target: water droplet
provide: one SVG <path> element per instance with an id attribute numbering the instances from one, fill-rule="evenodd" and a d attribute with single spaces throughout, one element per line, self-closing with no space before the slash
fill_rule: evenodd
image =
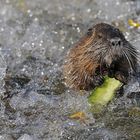
<path id="1" fill-rule="evenodd" d="M 0 31 L 3 32 L 4 30 L 4 28 L 1 28 Z"/>
<path id="2" fill-rule="evenodd" d="M 91 9 L 87 9 L 87 13 L 90 13 L 91 11 Z"/>

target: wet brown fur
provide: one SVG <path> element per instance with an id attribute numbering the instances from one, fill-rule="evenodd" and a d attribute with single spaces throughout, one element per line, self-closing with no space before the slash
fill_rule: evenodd
<path id="1" fill-rule="evenodd" d="M 127 78 L 129 74 L 128 68 L 129 70 L 130 66 L 130 65 L 128 61 L 123 55 L 117 54 L 114 52 L 111 54 L 112 53 L 105 48 L 109 47 L 109 42 L 107 42 L 106 37 L 108 35 L 112 37 L 116 36 L 121 38 L 122 42 L 127 45 L 127 44 L 131 45 L 125 39 L 121 32 L 117 29 L 110 25 L 103 23 L 101 23 L 96 25 L 89 29 L 85 36 L 81 38 L 79 42 L 72 48 L 70 50 L 66 57 L 66 59 L 63 70 L 66 84 L 70 87 L 73 88 L 80 90 L 87 90 L 92 89 L 99 84 L 102 80 L 104 75 L 108 74 L 110 77 L 114 77 L 119 80 L 125 83 Z M 135 70 L 136 59 L 134 56 L 129 53 L 131 56 L 133 63 L 133 67 Z M 98 73 L 99 70 L 105 67 L 107 71 Z M 122 53 L 121 49 L 117 49 L 118 53 Z M 136 50 L 132 47 L 133 51 L 135 51 Z M 106 67 L 106 65 L 108 66 L 110 67 Z"/>

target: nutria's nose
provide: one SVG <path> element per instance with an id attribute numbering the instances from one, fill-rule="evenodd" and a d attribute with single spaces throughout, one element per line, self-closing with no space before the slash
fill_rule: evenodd
<path id="1" fill-rule="evenodd" d="M 120 38 L 116 37 L 117 38 L 112 38 L 110 41 L 112 46 L 121 46 L 122 41 L 121 40 Z"/>

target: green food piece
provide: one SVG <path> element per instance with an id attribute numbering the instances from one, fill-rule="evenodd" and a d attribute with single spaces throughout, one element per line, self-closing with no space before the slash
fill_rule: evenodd
<path id="1" fill-rule="evenodd" d="M 88 102 L 91 104 L 94 109 L 95 110 L 91 110 L 95 112 L 100 112 L 100 111 L 103 107 L 103 106 L 107 105 L 108 102 L 112 100 L 115 95 L 115 91 L 119 89 L 122 85 L 122 83 L 118 80 L 117 80 L 114 78 L 110 78 L 106 76 L 103 84 L 99 87 L 98 87 L 92 91 L 91 95 L 88 98 Z"/>

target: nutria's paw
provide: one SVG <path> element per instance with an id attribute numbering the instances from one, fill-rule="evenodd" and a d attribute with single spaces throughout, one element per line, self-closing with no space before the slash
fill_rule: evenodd
<path id="1" fill-rule="evenodd" d="M 111 78 L 115 78 L 125 84 L 127 83 L 128 79 L 128 75 L 125 74 L 120 71 L 109 70 L 108 76 Z"/>
<path id="2" fill-rule="evenodd" d="M 115 77 L 115 73 L 114 70 L 110 69 L 108 73 L 108 76 L 111 78 Z"/>
<path id="3" fill-rule="evenodd" d="M 119 71 L 115 73 L 114 77 L 118 80 L 125 84 L 127 84 L 128 80 L 128 76 L 127 76 L 121 72 L 119 72 Z"/>
<path id="4" fill-rule="evenodd" d="M 94 76 L 94 84 L 95 86 L 99 86 L 103 84 L 104 80 L 103 76 Z"/>

